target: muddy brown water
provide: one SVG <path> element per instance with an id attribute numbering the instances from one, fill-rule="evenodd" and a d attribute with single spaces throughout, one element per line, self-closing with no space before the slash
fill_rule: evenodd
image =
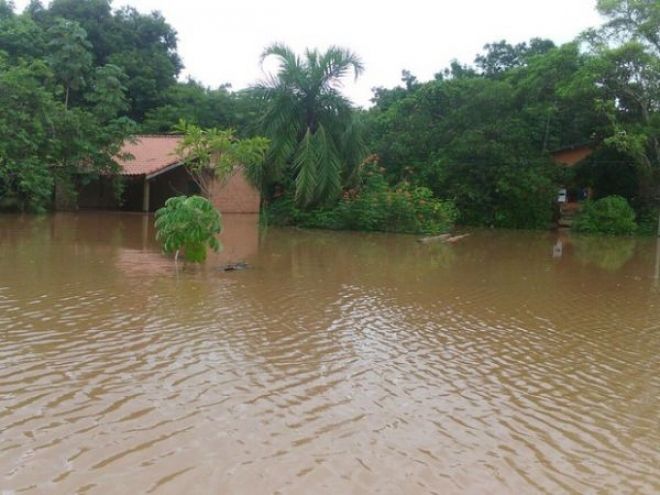
<path id="1" fill-rule="evenodd" d="M 548 233 L 478 231 L 456 245 L 421 245 L 410 236 L 269 229 L 260 233 L 252 216 L 225 217 L 224 252 L 211 257 L 204 268 L 174 270 L 173 262 L 160 254 L 149 218 L 137 214 L 85 213 L 37 217 L 0 215 L 0 494 L 149 493 L 166 494 L 363 493 L 658 493 L 660 489 L 660 290 L 655 239 L 580 238 Z M 224 262 L 246 260 L 251 269 L 227 273 L 217 270 Z"/>

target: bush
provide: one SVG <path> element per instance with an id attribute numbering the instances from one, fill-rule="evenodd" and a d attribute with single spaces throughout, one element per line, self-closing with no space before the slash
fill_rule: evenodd
<path id="1" fill-rule="evenodd" d="M 220 214 L 208 200 L 200 196 L 178 196 L 167 200 L 164 207 L 155 212 L 155 225 L 157 232 L 156 239 L 162 242 L 163 250 L 167 253 L 177 253 L 182 250 L 186 260 L 199 263 L 205 261 L 208 247 L 216 251 L 220 248 L 220 244 L 216 237 L 222 230 Z"/>
<path id="2" fill-rule="evenodd" d="M 3 162 L 0 156 L 0 210 L 16 210 L 42 213 L 51 206 L 54 184 L 54 179 L 49 170 L 35 159 L 28 159 L 22 162 Z"/>
<path id="3" fill-rule="evenodd" d="M 587 201 L 582 210 L 576 218 L 572 227 L 576 232 L 595 233 L 600 233 L 616 235 L 624 235 L 634 233 L 637 229 L 637 225 L 635 222 L 635 212 L 625 199 L 620 196 L 610 196 L 594 201 Z"/>
<path id="4" fill-rule="evenodd" d="M 453 199 L 460 213 L 459 223 L 468 225 L 523 229 L 547 229 L 552 220 L 554 200 L 557 195 L 559 168 L 548 160 L 537 156 L 530 151 L 518 150 L 504 142 L 490 141 L 482 144 L 483 136 L 465 134 L 460 138 L 468 140 L 461 145 L 461 152 L 441 153 L 434 166 L 438 176 L 433 186 L 436 193 Z"/>
<path id="5" fill-rule="evenodd" d="M 339 230 L 376 231 L 421 234 L 435 234 L 448 231 L 453 225 L 457 215 L 456 209 L 451 201 L 443 201 L 434 197 L 430 189 L 423 187 L 413 187 L 406 183 L 401 183 L 395 188 L 390 188 L 381 174 L 371 174 L 359 191 L 346 191 L 342 200 L 331 208 L 318 208 L 307 211 L 298 210 L 292 197 L 286 196 L 275 201 L 268 209 L 268 217 L 270 222 L 281 225 L 297 225 L 308 228 L 319 228 Z"/>
<path id="6" fill-rule="evenodd" d="M 650 207 L 646 207 L 638 209 L 636 224 L 638 224 L 637 234 L 649 236 L 655 236 L 658 232 L 658 216 L 660 215 L 660 211 L 656 208 Z"/>
<path id="7" fill-rule="evenodd" d="M 430 189 L 423 187 L 414 187 L 405 182 L 400 184 L 393 189 L 389 187 L 382 176 L 378 175 L 369 179 L 361 192 L 354 198 L 347 198 L 340 204 L 346 228 L 353 230 L 378 231 L 422 234 L 435 234 L 448 231 L 453 225 L 457 215 L 456 210 L 452 202 L 440 200 L 434 197 Z"/>

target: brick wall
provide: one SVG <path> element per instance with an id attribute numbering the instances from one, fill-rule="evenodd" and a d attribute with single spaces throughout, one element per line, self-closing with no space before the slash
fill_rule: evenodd
<path id="1" fill-rule="evenodd" d="M 227 182 L 222 189 L 218 183 L 212 194 L 212 199 L 215 206 L 222 214 L 231 213 L 259 213 L 260 197 L 258 190 L 251 186 L 245 177 L 243 171 L 239 169 Z"/>

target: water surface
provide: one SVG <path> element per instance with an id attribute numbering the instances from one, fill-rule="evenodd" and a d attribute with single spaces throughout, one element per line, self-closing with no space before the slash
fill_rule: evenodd
<path id="1" fill-rule="evenodd" d="M 84 213 L 40 217 L 0 215 L 0 493 L 146 493 L 169 494 L 194 493 L 397 493 L 655 493 L 659 492 L 660 290 L 655 239 L 582 238 L 546 233 L 478 231 L 456 245 L 419 244 L 410 236 L 270 229 L 260 234 L 253 216 L 225 217 L 224 251 L 211 257 L 204 268 L 175 267 L 159 252 L 149 217 L 134 214 Z M 235 273 L 218 270 L 224 262 L 246 260 L 253 268 Z"/>

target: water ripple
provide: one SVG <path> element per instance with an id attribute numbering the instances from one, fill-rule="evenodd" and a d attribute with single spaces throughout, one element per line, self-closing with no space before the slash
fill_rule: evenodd
<path id="1" fill-rule="evenodd" d="M 0 261 L 0 491 L 27 493 L 653 493 L 660 491 L 660 423 L 659 292 L 645 272 L 651 245 L 615 274 L 579 259 L 552 260 L 552 241 L 539 234 L 478 234 L 453 247 L 418 245 L 408 237 L 272 231 L 256 250 L 251 230 L 241 242 L 250 244 L 252 270 L 228 275 L 209 268 L 174 273 L 149 238 L 139 247 L 127 233 L 143 232 L 141 217 L 116 215 L 108 227 L 122 242 L 99 243 L 96 223 L 83 216 L 53 216 L 51 231 L 10 223 L 15 239 L 0 238 L 5 257 Z"/>

